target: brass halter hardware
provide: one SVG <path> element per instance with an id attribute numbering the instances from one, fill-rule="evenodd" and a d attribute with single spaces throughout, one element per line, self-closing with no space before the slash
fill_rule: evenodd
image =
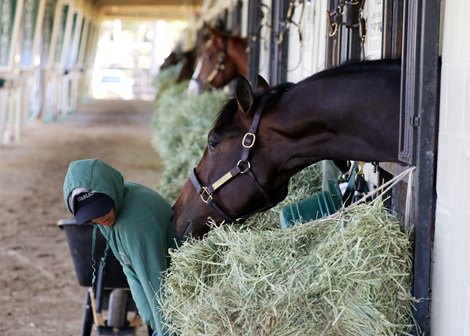
<path id="1" fill-rule="evenodd" d="M 190 79 L 201 84 L 205 86 L 213 85 L 212 84 L 215 79 L 219 74 L 220 73 L 224 75 L 225 66 L 225 62 L 227 58 L 227 42 L 224 38 L 223 43 L 223 50 L 218 53 L 217 59 L 217 63 L 213 69 L 205 80 L 200 80 L 194 77 Z M 206 42 L 206 48 L 210 47 L 213 43 L 212 39 L 211 39 Z"/>
<path id="2" fill-rule="evenodd" d="M 190 176 L 190 181 L 203 202 L 212 207 L 226 222 L 233 222 L 239 219 L 243 219 L 251 216 L 254 212 L 246 214 L 240 217 L 235 217 L 230 215 L 214 200 L 213 196 L 214 192 L 230 181 L 235 177 L 240 174 L 249 176 L 253 183 L 262 194 L 266 201 L 265 206 L 255 212 L 262 211 L 270 208 L 277 204 L 277 202 L 273 202 L 266 191 L 259 183 L 253 171 L 252 171 L 249 159 L 251 148 L 254 146 L 256 138 L 256 133 L 260 120 L 262 110 L 264 106 L 260 106 L 255 113 L 249 131 L 244 135 L 241 143 L 242 145 L 242 153 L 241 158 L 234 167 L 213 183 L 207 186 L 203 185 L 196 173 L 196 168 L 194 168 Z"/>
<path id="3" fill-rule="evenodd" d="M 248 132 L 244 135 L 242 142 L 242 146 L 249 149 L 249 148 L 253 147 L 254 144 L 256 139 L 256 135 L 254 133 Z"/>

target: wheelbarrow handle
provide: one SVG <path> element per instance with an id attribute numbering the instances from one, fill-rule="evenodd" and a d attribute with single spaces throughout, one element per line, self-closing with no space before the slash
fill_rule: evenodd
<path id="1" fill-rule="evenodd" d="M 94 321 L 97 326 L 105 326 L 104 320 L 101 314 L 102 313 L 97 313 L 96 308 L 96 303 L 93 288 L 91 287 L 89 287 L 88 292 L 89 290 L 90 299 Z"/>

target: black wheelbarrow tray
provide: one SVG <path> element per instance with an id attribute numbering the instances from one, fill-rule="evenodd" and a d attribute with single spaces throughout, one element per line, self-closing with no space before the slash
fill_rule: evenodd
<path id="1" fill-rule="evenodd" d="M 87 288 L 82 326 L 81 336 L 90 336 L 93 324 L 95 324 L 98 335 L 135 335 L 137 329 L 142 323 L 131 295 L 127 281 L 121 265 L 110 250 L 103 261 L 106 245 L 106 241 L 101 232 L 97 229 L 94 253 L 92 259 L 92 242 L 93 224 L 77 225 L 74 219 L 61 219 L 56 223 L 65 233 L 79 285 Z M 107 319 L 103 318 L 102 311 L 107 311 Z M 95 283 L 93 283 L 94 272 L 96 277 Z"/>

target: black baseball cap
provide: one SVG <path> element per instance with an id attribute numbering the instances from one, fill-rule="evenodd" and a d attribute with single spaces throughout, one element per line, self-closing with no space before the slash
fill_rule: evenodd
<path id="1" fill-rule="evenodd" d="M 80 194 L 75 197 L 75 210 L 74 216 L 77 224 L 83 224 L 88 222 L 93 219 L 106 215 L 113 207 L 113 202 L 112 198 L 102 193 L 90 192 Z"/>

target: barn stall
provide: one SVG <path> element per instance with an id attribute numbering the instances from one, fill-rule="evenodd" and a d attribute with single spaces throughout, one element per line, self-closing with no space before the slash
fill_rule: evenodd
<path id="1" fill-rule="evenodd" d="M 376 187 L 411 168 L 416 169 L 407 178 L 400 180 L 388 194 L 386 206 L 397 214 L 403 228 L 413 228 L 413 297 L 426 298 L 415 303 L 416 309 L 414 316 L 417 326 L 413 332 L 429 333 L 431 329 L 431 273 L 436 194 L 435 190 L 438 124 L 440 35 L 445 27 L 440 19 L 444 12 L 443 4 L 436 2 L 422 6 L 418 4 L 399 1 L 368 1 L 360 2 L 334 1 L 327 2 L 297 1 L 227 1 L 215 3 L 206 2 L 207 14 L 201 17 L 199 23 L 221 21 L 225 22 L 227 30 L 238 31 L 249 39 L 248 60 L 249 68 L 248 77 L 253 84 L 256 80 L 256 74 L 262 74 L 272 86 L 287 81 L 296 82 L 321 70 L 351 60 L 393 58 L 401 58 L 403 63 L 399 163 L 368 163 L 365 167 L 365 175 L 371 187 Z M 326 161 L 323 165 L 323 189 L 329 175 L 337 176 L 338 172 L 331 168 L 331 164 Z"/>
<path id="2" fill-rule="evenodd" d="M 238 30 L 249 39 L 249 79 L 253 83 L 260 72 L 272 85 L 286 81 L 296 82 L 314 73 L 351 59 L 399 57 L 403 60 L 400 141 L 400 163 L 365 164 L 365 175 L 372 186 L 380 185 L 410 168 L 415 167 L 412 177 L 401 181 L 390 191 L 386 206 L 396 213 L 403 227 L 413 228 L 413 296 L 428 299 L 417 302 L 414 316 L 421 330 L 427 334 L 448 335 L 465 335 L 469 333 L 468 306 L 468 285 L 470 272 L 465 262 L 469 252 L 466 242 L 468 217 L 465 172 L 470 168 L 468 148 L 469 139 L 468 94 L 470 47 L 465 38 L 465 20 L 470 13 L 470 6 L 464 0 L 450 1 L 366 1 L 362 3 L 342 1 L 203 1 L 200 16 L 189 35 L 184 38 L 186 43 L 193 44 L 204 21 L 223 20 L 228 30 Z M 25 9 L 28 31 L 23 35 L 21 63 L 14 63 L 12 41 L 17 41 L 22 29 L 20 17 L 24 6 L 33 6 L 33 1 L 3 2 L 11 12 L 2 50 L 0 92 L 0 127 L 3 143 L 19 140 L 25 119 L 42 118 L 46 121 L 54 120 L 71 112 L 84 93 L 98 35 L 97 18 L 89 3 L 77 1 L 39 1 L 39 7 Z M 33 46 L 43 54 L 40 66 L 28 54 Z M 325 176 L 331 165 L 325 163 L 322 172 Z M 38 27 L 33 22 L 43 25 L 41 41 Z"/>

